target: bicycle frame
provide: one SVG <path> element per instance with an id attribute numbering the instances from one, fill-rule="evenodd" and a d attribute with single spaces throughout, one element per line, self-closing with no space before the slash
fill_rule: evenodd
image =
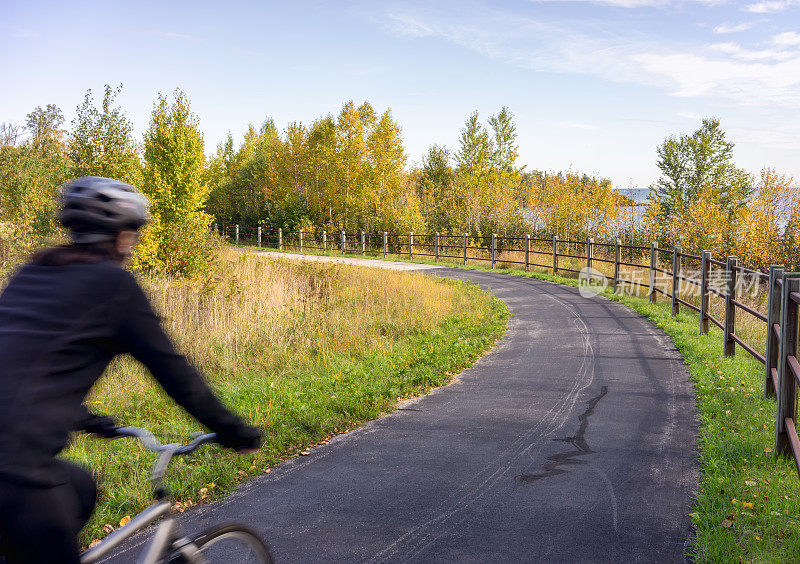
<path id="1" fill-rule="evenodd" d="M 96 546 L 87 550 L 81 554 L 81 564 L 93 564 L 107 555 L 137 531 L 162 517 L 170 515 L 170 503 L 166 501 L 157 501 L 131 519 L 127 524 L 111 533 Z M 171 543 L 175 526 L 174 519 L 168 516 L 158 528 L 145 553 L 148 557 L 155 551 L 161 556 Z M 145 562 L 156 562 L 158 561 L 148 558 Z"/>
<path id="2" fill-rule="evenodd" d="M 168 499 L 168 493 L 162 483 L 162 479 L 167 467 L 175 454 L 188 454 L 201 445 L 214 439 L 215 434 L 199 435 L 191 444 L 184 446 L 177 444 L 162 445 L 149 431 L 133 427 L 118 428 L 119 436 L 137 437 L 149 450 L 160 454 L 152 469 L 150 478 L 157 501 L 136 515 L 127 523 L 110 534 L 97 545 L 83 552 L 80 558 L 81 564 L 94 564 L 104 557 L 139 530 L 162 517 L 163 521 L 159 524 L 152 538 L 139 558 L 136 564 L 158 564 L 172 551 L 180 550 L 188 563 L 203 561 L 197 548 L 189 539 L 181 536 L 176 522 L 171 513 L 171 504 Z"/>

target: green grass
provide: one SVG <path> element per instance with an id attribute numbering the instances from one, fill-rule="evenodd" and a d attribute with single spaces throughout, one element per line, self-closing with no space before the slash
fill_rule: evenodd
<path id="1" fill-rule="evenodd" d="M 670 303 L 662 298 L 655 304 L 644 298 L 622 294 L 616 296 L 609 288 L 604 295 L 637 311 L 670 336 L 683 356 L 697 395 L 700 423 L 699 454 L 701 465 L 701 480 L 691 516 L 695 529 L 692 557 L 699 562 L 800 562 L 800 483 L 792 459 L 774 454 L 776 402 L 764 396 L 764 367 L 740 348 L 735 357 L 724 357 L 722 333 L 713 326 L 709 334 L 701 335 L 699 316 L 685 308 L 676 316 L 672 316 Z M 495 269 L 495 272 L 525 276 L 576 286 L 577 280 L 540 272 L 523 272 L 517 269 Z M 488 263 L 468 264 L 469 269 L 490 270 Z M 464 268 L 462 263 L 442 262 L 437 264 Z M 413 262 L 433 263 L 427 257 Z M 401 256 L 392 256 L 389 260 L 408 260 Z"/>
<path id="2" fill-rule="evenodd" d="M 352 270 L 307 264 L 275 266 L 275 277 L 291 277 L 294 284 L 311 293 L 302 295 L 282 311 L 278 302 L 261 307 L 267 317 L 285 324 L 281 339 L 295 339 L 297 344 L 265 358 L 265 350 L 275 348 L 267 340 L 253 346 L 247 339 L 216 344 L 210 331 L 194 328 L 187 322 L 172 331 L 189 331 L 203 341 L 196 348 L 223 347 L 212 357 L 226 359 L 222 365 L 204 370 L 218 393 L 234 411 L 265 429 L 267 441 L 258 453 L 242 456 L 212 445 L 172 462 L 167 480 L 180 510 L 223 497 L 246 478 L 266 472 L 280 461 L 306 453 L 308 449 L 394 409 L 398 401 L 443 385 L 485 353 L 503 334 L 509 313 L 503 302 L 471 285 L 421 275 L 368 270 L 364 275 Z M 85 435 L 76 435 L 66 455 L 93 470 L 101 488 L 97 510 L 81 535 L 82 544 L 101 537 L 152 501 L 147 479 L 154 456 L 132 440 L 105 441 Z M 93 402 L 97 410 L 113 414 L 124 423 L 152 428 L 163 440 L 184 441 L 200 427 L 151 382 L 142 368 L 127 360 L 116 361 L 95 391 Z M 175 303 L 169 315 L 196 317 L 183 308 L 195 298 L 178 299 L 171 285 L 166 285 L 165 295 Z M 415 295 L 424 294 L 407 306 L 396 288 L 412 288 Z M 234 282 L 242 281 L 241 260 L 234 260 L 230 269 Z M 332 287 L 322 291 L 305 280 L 327 279 Z M 431 302 L 445 299 L 448 303 L 433 313 Z M 238 312 L 235 326 L 247 322 L 247 313 Z M 328 339 L 316 332 L 337 330 L 341 332 Z M 369 346 L 363 346 L 365 330 L 372 334 Z M 223 309 L 230 299 L 222 299 L 215 307 Z M 220 296 L 230 295 L 230 288 L 221 287 Z M 254 279 L 263 279 L 264 273 L 250 272 Z M 230 297 L 248 302 L 246 294 Z M 415 310 L 406 316 L 404 309 Z"/>

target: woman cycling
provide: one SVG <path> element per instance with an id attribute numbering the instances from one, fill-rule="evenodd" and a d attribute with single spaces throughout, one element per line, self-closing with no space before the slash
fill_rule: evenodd
<path id="1" fill-rule="evenodd" d="M 66 446 L 70 432 L 81 429 L 112 437 L 114 423 L 108 418 L 91 415 L 83 405 L 86 394 L 115 355 L 128 353 L 145 365 L 168 394 L 200 422 L 217 434 L 222 445 L 244 452 L 259 448 L 261 433 L 234 415 L 216 398 L 197 371 L 174 348 L 135 278 L 122 267 L 137 239 L 139 229 L 148 221 L 147 200 L 130 185 L 106 177 L 81 177 L 64 186 L 60 222 L 69 232 L 72 244 L 40 251 L 14 275 L 0 297 L 0 550 L 10 562 L 79 563 L 77 535 L 90 516 L 95 503 L 96 486 L 89 472 L 56 456 Z"/>

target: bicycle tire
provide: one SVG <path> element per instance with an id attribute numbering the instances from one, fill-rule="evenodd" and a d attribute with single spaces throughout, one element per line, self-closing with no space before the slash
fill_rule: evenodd
<path id="1" fill-rule="evenodd" d="M 263 564 L 273 564 L 274 561 L 268 546 L 258 535 L 255 531 L 245 526 L 238 524 L 227 524 L 208 529 L 197 536 L 192 541 L 202 555 L 207 557 L 206 551 L 219 542 L 233 540 L 248 547 L 252 552 L 255 558 L 255 561 Z M 226 562 L 230 559 L 226 558 Z M 212 558 L 211 562 L 215 562 Z M 169 562 L 174 561 L 170 559 Z"/>

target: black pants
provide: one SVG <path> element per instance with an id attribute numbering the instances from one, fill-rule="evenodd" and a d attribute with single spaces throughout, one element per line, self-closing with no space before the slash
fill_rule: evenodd
<path id="1" fill-rule="evenodd" d="M 90 473 L 77 465 L 58 459 L 59 469 L 69 476 L 68 482 L 54 487 L 36 487 L 0 479 L 0 553 L 4 554 L 8 564 L 24 563 L 29 564 L 50 563 L 79 564 L 79 551 L 76 537 L 92 513 L 96 500 L 96 485 Z"/>

